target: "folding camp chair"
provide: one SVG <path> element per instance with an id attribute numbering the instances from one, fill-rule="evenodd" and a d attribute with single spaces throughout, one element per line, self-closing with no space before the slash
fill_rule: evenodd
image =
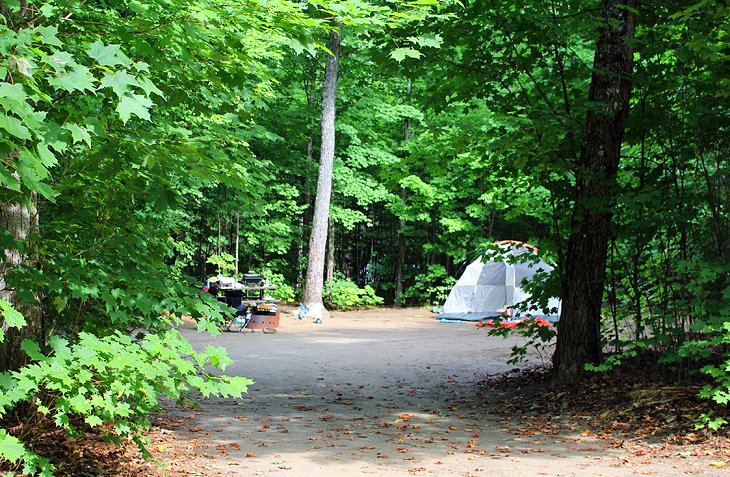
<path id="1" fill-rule="evenodd" d="M 246 311 L 237 311 L 226 323 L 226 331 L 236 331 L 240 333 L 244 333 L 243 332 L 251 321 L 251 317 L 253 314 L 253 307 L 249 306 Z"/>
<path id="2" fill-rule="evenodd" d="M 254 302 L 244 300 L 244 295 L 242 290 L 226 289 L 223 297 L 219 297 L 219 301 L 236 310 L 233 314 L 229 316 L 224 325 L 225 331 L 232 331 L 243 332 L 248 325 L 255 310 L 256 306 Z"/>

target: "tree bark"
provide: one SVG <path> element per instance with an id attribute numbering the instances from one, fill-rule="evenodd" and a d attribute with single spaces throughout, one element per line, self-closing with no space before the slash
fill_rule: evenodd
<path id="1" fill-rule="evenodd" d="M 28 303 L 21 301 L 15 290 L 6 283 L 6 276 L 9 271 L 20 266 L 32 264 L 32 259 L 21 254 L 18 250 L 5 249 L 4 254 L 4 259 L 0 265 L 0 298 L 10 302 L 25 318 L 27 325 L 20 329 L 14 328 L 8 328 L 3 319 L 2 323 L 5 339 L 0 345 L 0 372 L 18 369 L 28 363 L 28 357 L 20 348 L 22 341 L 27 338 L 43 343 L 43 331 L 42 310 L 38 302 Z M 24 204 L 0 204 L 0 226 L 10 233 L 14 239 L 20 241 L 25 240 L 38 227 L 37 200 L 37 195 L 31 194 L 30 208 Z"/>
<path id="2" fill-rule="evenodd" d="M 635 32 L 635 14 L 636 0 L 603 0 L 601 9 L 602 23 L 595 52 L 593 71 L 589 92 L 589 103 L 601 105 L 588 111 L 586 122 L 586 130 L 576 170 L 576 196 L 572 216 L 563 287 L 562 311 L 558 328 L 557 347 L 553 357 L 554 379 L 561 384 L 580 380 L 585 364 L 600 362 L 602 351 L 600 327 L 602 301 L 610 227 L 616 195 L 616 176 L 619 164 L 625 119 L 628 113 L 633 63 L 633 49 L 629 43 Z"/>
<path id="3" fill-rule="evenodd" d="M 398 244 L 398 251 L 396 269 L 395 285 L 394 306 L 398 308 L 403 307 L 403 270 L 405 262 L 406 247 L 405 238 L 405 233 L 406 223 L 404 219 L 399 220 L 399 225 L 397 234 Z"/>
<path id="4" fill-rule="evenodd" d="M 317 187 L 309 246 L 308 261 L 304 294 L 304 302 L 308 309 L 308 316 L 321 319 L 326 313 L 323 302 L 324 263 L 332 185 L 335 144 L 335 131 L 336 97 L 341 39 L 340 32 L 333 31 L 330 36 L 328 47 L 332 54 L 327 58 L 323 86 L 322 98 L 321 141 L 320 160 Z"/>
<path id="5" fill-rule="evenodd" d="M 405 262 L 406 247 L 405 236 L 406 222 L 402 217 L 399 221 L 399 225 L 397 233 L 398 247 L 395 282 L 394 307 L 403 307 L 403 302 L 402 296 L 403 292 L 403 269 Z M 405 117 L 403 125 L 403 143 L 409 140 L 410 133 L 411 117 Z M 411 99 L 412 84 L 410 79 L 407 80 L 407 92 L 406 100 L 409 104 Z M 401 198 L 405 204 L 406 198 L 405 193 L 405 189 L 401 188 Z"/>
<path id="6" fill-rule="evenodd" d="M 330 281 L 334 279 L 335 263 L 335 231 L 334 222 L 330 216 L 328 223 L 327 253 L 326 270 L 325 282 Z"/>
<path id="7" fill-rule="evenodd" d="M 239 253 L 240 231 L 240 206 L 238 206 L 236 214 L 235 245 L 235 276 L 238 276 L 239 272 Z"/>

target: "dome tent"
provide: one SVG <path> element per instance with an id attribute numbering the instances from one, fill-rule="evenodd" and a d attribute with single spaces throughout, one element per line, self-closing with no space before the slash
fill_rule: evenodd
<path id="1" fill-rule="evenodd" d="M 559 320 L 560 301 L 554 297 L 549 300 L 548 308 L 555 311 L 544 313 L 535 302 L 530 301 L 530 295 L 522 288 L 523 280 L 529 281 L 539 272 L 550 272 L 554 268 L 538 258 L 536 248 L 521 242 L 505 240 L 500 242 L 495 242 L 492 247 L 467 267 L 450 292 L 441 312 L 437 318 L 442 319 L 474 321 L 497 317 L 505 314 L 528 313 L 539 316 L 554 322 Z"/>

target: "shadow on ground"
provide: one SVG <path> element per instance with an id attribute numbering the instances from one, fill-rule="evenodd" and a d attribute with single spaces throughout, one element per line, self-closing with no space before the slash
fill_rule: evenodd
<path id="1" fill-rule="evenodd" d="M 651 461 L 627 455 L 614 440 L 600 438 L 576 423 L 565 425 L 542 419 L 499 417 L 486 412 L 499 398 L 478 384 L 487 376 L 508 372 L 514 367 L 506 364 L 510 349 L 516 342 L 488 336 L 470 324 L 440 324 L 422 310 L 398 310 L 398 314 L 336 317 L 322 325 L 283 319 L 280 332 L 274 335 L 225 333 L 216 338 L 185 331 L 190 341 L 199 348 L 211 344 L 227 347 L 234 363 L 226 372 L 251 378 L 257 382 L 243 399 L 204 399 L 200 411 L 174 410 L 158 419 L 152 450 L 165 465 L 165 475 L 219 475 L 242 476 L 275 475 L 331 477 L 363 475 L 392 476 L 554 476 L 593 475 L 616 476 L 651 474 L 672 475 L 698 474 L 685 465 L 677 467 L 673 461 Z M 531 355 L 529 364 L 539 363 L 537 356 Z"/>

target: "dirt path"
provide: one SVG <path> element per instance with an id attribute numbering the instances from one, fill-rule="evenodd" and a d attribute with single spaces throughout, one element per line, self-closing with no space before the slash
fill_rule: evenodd
<path id="1" fill-rule="evenodd" d="M 413 309 L 338 313 L 322 324 L 302 322 L 282 313 L 280 332 L 274 335 L 225 333 L 215 339 L 190 331 L 184 332 L 197 348 L 213 344 L 226 347 L 235 363 L 226 372 L 251 378 L 257 381 L 243 400 L 206 399 L 198 412 L 174 410 L 157 423 L 163 429 L 153 436 L 152 452 L 165 463 L 165 475 L 234 476 L 461 476 L 465 477 L 536 476 L 724 475 L 727 469 L 713 468 L 703 459 L 642 459 L 577 428 L 573 431 L 543 423 L 515 422 L 485 412 L 491 397 L 479 383 L 488 375 L 495 375 L 514 368 L 506 363 L 513 342 L 490 337 L 470 324 L 439 324 L 427 310 Z"/>

